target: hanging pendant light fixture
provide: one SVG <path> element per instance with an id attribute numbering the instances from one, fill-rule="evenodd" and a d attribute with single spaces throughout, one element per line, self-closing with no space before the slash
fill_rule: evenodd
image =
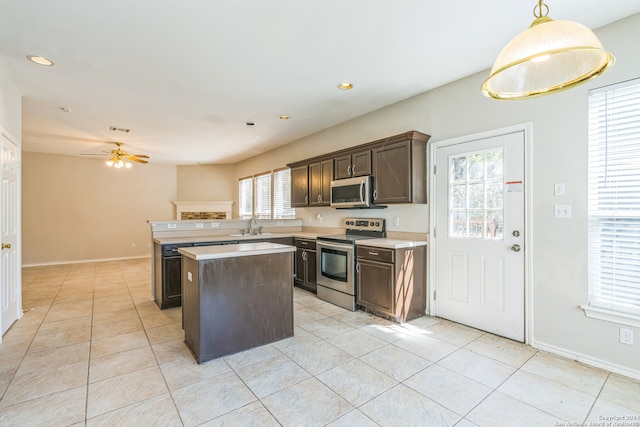
<path id="1" fill-rule="evenodd" d="M 497 99 L 523 99 L 545 95 L 564 90 L 588 81 L 600 75 L 613 66 L 615 59 L 613 55 L 603 49 L 602 45 L 593 32 L 583 25 L 570 21 L 555 21 L 548 17 L 549 7 L 540 0 L 533 13 L 536 18 L 528 29 L 518 35 L 505 46 L 496 60 L 489 76 L 482 86 L 482 92 L 485 96 Z"/>

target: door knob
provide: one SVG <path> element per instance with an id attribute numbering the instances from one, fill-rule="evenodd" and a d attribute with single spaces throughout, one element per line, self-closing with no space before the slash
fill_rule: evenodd
<path id="1" fill-rule="evenodd" d="M 2 249 L 9 249 L 11 248 L 11 244 L 9 243 L 6 244 L 4 243 L 1 244 Z"/>
<path id="2" fill-rule="evenodd" d="M 520 245 L 516 244 L 514 244 L 510 249 L 515 252 L 519 252 L 521 249 Z"/>

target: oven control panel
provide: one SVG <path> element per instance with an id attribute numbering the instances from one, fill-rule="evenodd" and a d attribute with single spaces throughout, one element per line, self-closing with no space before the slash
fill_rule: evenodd
<path id="1" fill-rule="evenodd" d="M 383 218 L 346 218 L 344 222 L 346 230 L 371 231 L 376 231 L 380 232 L 385 231 L 385 223 Z"/>

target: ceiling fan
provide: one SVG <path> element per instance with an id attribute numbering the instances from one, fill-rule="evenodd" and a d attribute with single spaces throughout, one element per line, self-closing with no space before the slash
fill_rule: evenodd
<path id="1" fill-rule="evenodd" d="M 106 163 L 108 166 L 116 168 L 131 168 L 132 164 L 128 161 L 132 161 L 144 164 L 148 164 L 148 161 L 143 159 L 149 159 L 150 157 L 146 155 L 138 154 L 129 154 L 125 151 L 120 148 L 124 144 L 120 142 L 114 142 L 118 148 L 103 152 L 109 154 L 109 158 Z M 90 155 L 95 155 L 93 154 L 87 154 Z"/>

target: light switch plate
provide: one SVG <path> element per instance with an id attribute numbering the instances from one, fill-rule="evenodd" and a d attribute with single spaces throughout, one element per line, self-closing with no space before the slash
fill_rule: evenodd
<path id="1" fill-rule="evenodd" d="M 572 206 L 569 204 L 565 204 L 567 205 L 555 205 L 554 208 L 554 214 L 555 218 L 571 218 L 572 214 L 571 209 Z"/>
<path id="2" fill-rule="evenodd" d="M 555 183 L 554 186 L 554 196 L 565 196 L 565 183 Z"/>

